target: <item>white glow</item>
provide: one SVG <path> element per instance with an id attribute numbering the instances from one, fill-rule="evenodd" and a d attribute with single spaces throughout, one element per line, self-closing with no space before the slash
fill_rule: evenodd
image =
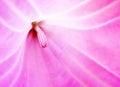
<path id="1" fill-rule="evenodd" d="M 26 0 L 31 4 L 29 5 L 33 5 L 32 6 L 38 14 L 39 15 L 38 19 L 34 20 L 36 21 L 40 21 L 44 19 L 43 17 L 43 13 L 41 11 L 39 7 L 38 9 L 38 7 L 34 1 L 35 0 Z"/>

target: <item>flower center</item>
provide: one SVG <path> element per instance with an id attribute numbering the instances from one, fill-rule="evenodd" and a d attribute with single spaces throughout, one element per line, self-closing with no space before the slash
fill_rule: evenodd
<path id="1" fill-rule="evenodd" d="M 31 25 L 32 25 L 32 29 L 30 31 L 32 34 L 33 38 L 36 38 L 37 37 L 39 42 L 41 46 L 41 47 L 45 48 L 47 45 L 47 40 L 44 30 L 41 26 L 42 22 L 32 22 Z"/>

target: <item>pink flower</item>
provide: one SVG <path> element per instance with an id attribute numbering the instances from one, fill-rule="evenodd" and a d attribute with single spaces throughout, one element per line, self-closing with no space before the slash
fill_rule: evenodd
<path id="1" fill-rule="evenodd" d="M 120 24 L 120 0 L 1 0 L 0 3 L 1 8 L 0 11 L 0 87 L 119 87 L 120 85 Z"/>

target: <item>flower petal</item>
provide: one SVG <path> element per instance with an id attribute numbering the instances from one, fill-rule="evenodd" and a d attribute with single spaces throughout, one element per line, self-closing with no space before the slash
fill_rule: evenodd
<path id="1" fill-rule="evenodd" d="M 49 24 L 57 26 L 66 27 L 66 29 L 73 29 L 82 30 L 86 30 L 98 28 L 108 24 L 117 20 L 120 18 L 120 10 L 119 12 L 120 6 L 119 7 L 120 3 L 119 1 L 115 1 L 111 3 L 107 6 L 104 6 L 100 11 L 99 9 L 95 12 L 91 12 L 93 13 L 83 16 L 75 17 L 74 15 L 74 17 L 69 15 L 69 14 L 66 16 L 62 15 L 64 16 L 61 16 L 57 15 L 59 16 L 54 16 L 48 17 L 46 18 L 46 22 Z M 111 14 L 108 14 L 109 13 Z"/>
<path id="2" fill-rule="evenodd" d="M 27 32 L 24 33 L 17 33 L 12 31 L 7 28 L 9 27 L 3 26 L 1 23 L 0 26 L 0 64 L 7 60 L 8 58 L 9 60 L 9 57 L 15 53 L 23 42 L 26 36 L 25 37 L 26 33 Z"/>

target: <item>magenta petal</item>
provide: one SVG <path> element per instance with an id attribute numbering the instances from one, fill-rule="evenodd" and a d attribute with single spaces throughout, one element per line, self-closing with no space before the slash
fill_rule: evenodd
<path id="1" fill-rule="evenodd" d="M 58 41 L 56 42 L 57 44 L 54 43 L 51 47 L 51 51 L 52 51 L 55 56 L 56 54 L 57 59 L 61 62 L 62 62 L 62 66 L 64 66 L 64 67 L 69 74 L 77 81 L 84 86 L 90 87 L 88 86 L 99 87 L 113 86 L 118 86 L 120 85 L 119 82 L 120 81 L 119 77 L 115 75 L 115 74 L 111 72 L 113 70 L 108 70 L 100 64 L 92 59 L 87 55 L 86 55 L 77 49 L 73 47 L 75 46 L 71 46 L 68 44 L 69 45 L 64 45 L 67 43 L 59 40 L 59 43 Z M 55 38 L 54 41 L 56 41 Z M 59 44 L 59 48 L 58 46 Z M 52 47 L 53 45 L 53 49 Z"/>

